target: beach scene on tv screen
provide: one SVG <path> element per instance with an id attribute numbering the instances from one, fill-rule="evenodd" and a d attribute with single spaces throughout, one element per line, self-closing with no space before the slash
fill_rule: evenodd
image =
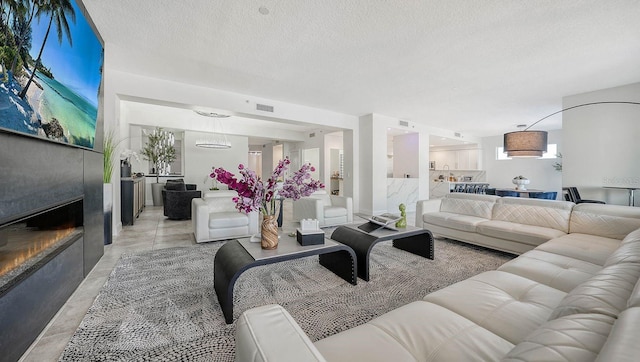
<path id="1" fill-rule="evenodd" d="M 94 148 L 102 61 L 102 46 L 74 0 L 41 1 L 23 1 L 24 8 L 3 6 L 0 18 L 0 128 L 32 135 L 74 145 Z"/>

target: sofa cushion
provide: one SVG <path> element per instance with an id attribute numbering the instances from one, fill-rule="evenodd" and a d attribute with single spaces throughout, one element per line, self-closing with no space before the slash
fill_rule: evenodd
<path id="1" fill-rule="evenodd" d="M 607 259 L 620 245 L 620 240 L 600 236 L 572 233 L 551 240 L 537 247 L 536 250 L 540 250 L 555 254 L 562 255 L 599 265 L 604 265 Z"/>
<path id="2" fill-rule="evenodd" d="M 347 215 L 347 209 L 343 207 L 337 207 L 325 206 L 324 209 L 324 214 L 325 218 L 342 217 Z"/>
<path id="3" fill-rule="evenodd" d="M 640 308 L 631 308 L 622 312 L 618 317 L 613 326 L 605 343 L 600 352 L 596 361 L 609 362 L 609 361 L 624 362 L 638 361 L 638 356 L 640 356 L 640 343 L 638 343 L 638 327 L 640 324 Z"/>
<path id="4" fill-rule="evenodd" d="M 322 205 L 326 207 L 332 205 L 331 198 L 329 194 L 327 194 L 325 190 L 320 190 L 313 192 L 309 197 L 311 198 L 318 199 L 322 201 Z"/>
<path id="5" fill-rule="evenodd" d="M 225 212 L 211 213 L 209 216 L 209 229 L 215 229 L 228 228 L 244 226 L 248 225 L 248 218 L 246 214 L 242 213 L 235 211 L 237 212 Z"/>
<path id="6" fill-rule="evenodd" d="M 565 233 L 559 230 L 551 228 L 523 224 L 511 222 L 494 220 L 489 220 L 489 221 L 482 223 L 477 226 L 477 232 L 480 234 L 497 238 L 509 240 L 513 240 L 535 246 L 537 246 L 551 239 L 565 235 Z"/>
<path id="7" fill-rule="evenodd" d="M 440 226 L 468 232 L 475 232 L 478 224 L 488 221 L 488 219 L 478 217 L 447 212 L 436 212 L 432 213 L 427 213 L 423 214 L 423 221 L 428 224 L 432 224 Z"/>
<path id="8" fill-rule="evenodd" d="M 440 205 L 440 211 L 449 213 L 460 214 L 478 217 L 486 219 L 490 219 L 492 214 L 493 207 L 496 201 L 500 197 L 488 195 L 465 194 L 452 193 L 443 198 Z"/>
<path id="9" fill-rule="evenodd" d="M 164 187 L 166 190 L 179 191 L 186 191 L 186 186 L 184 182 L 180 181 L 174 181 L 168 180 L 165 185 Z"/>
<path id="10" fill-rule="evenodd" d="M 565 234 L 569 232 L 569 222 L 572 208 L 575 204 L 570 202 L 539 199 L 513 198 L 501 198 L 496 202 L 491 219 L 494 220 L 511 222 L 519 224 L 537 226 L 555 229 L 561 231 Z"/>
<path id="11" fill-rule="evenodd" d="M 518 344 L 506 355 L 502 361 L 516 362 L 531 361 L 594 361 L 600 350 L 605 343 L 615 321 L 613 317 L 597 314 L 575 314 L 547 322 L 534 331 Z"/>
<path id="12" fill-rule="evenodd" d="M 514 274 L 498 271 L 488 271 L 452 285 L 427 295 L 424 300 L 444 307 L 468 319 L 514 344 L 519 343 L 527 335 L 548 319 L 549 315 L 567 293 Z"/>
<path id="13" fill-rule="evenodd" d="M 640 228 L 640 208 L 629 207 L 625 206 L 582 203 L 575 206 L 572 213 L 570 223 L 570 233 L 577 233 L 594 235 L 622 240 L 626 236 L 633 231 Z"/>
<path id="14" fill-rule="evenodd" d="M 586 313 L 598 313 L 607 315 L 615 318 L 622 310 L 626 309 L 628 300 L 640 275 L 640 264 L 632 263 L 623 263 L 609 266 L 604 268 L 595 275 L 569 292 L 555 309 L 549 318 L 550 320 L 571 314 Z"/>
<path id="15" fill-rule="evenodd" d="M 568 292 L 597 273 L 602 267 L 595 264 L 561 255 L 546 252 L 539 250 L 531 250 L 508 262 L 502 265 L 498 270 L 519 275 L 524 277 L 563 291 Z"/>
<path id="16" fill-rule="evenodd" d="M 619 263 L 640 263 L 640 229 L 638 229 L 626 236 L 621 243 L 620 247 L 613 252 L 607 259 L 605 263 L 605 266 L 611 265 Z"/>
<path id="17" fill-rule="evenodd" d="M 369 362 L 406 361 L 461 361 L 478 360 L 493 361 L 498 360 L 512 348 L 513 344 L 460 316 L 440 306 L 422 301 L 417 301 L 391 311 L 367 323 L 315 342 L 315 346 L 328 361 L 365 361 Z"/>
<path id="18" fill-rule="evenodd" d="M 640 280 L 638 281 L 637 281 L 635 286 L 627 302 L 627 307 L 629 308 L 636 307 L 640 307 Z"/>

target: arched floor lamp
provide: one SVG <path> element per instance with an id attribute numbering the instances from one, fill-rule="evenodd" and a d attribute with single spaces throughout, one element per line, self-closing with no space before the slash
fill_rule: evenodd
<path id="1" fill-rule="evenodd" d="M 547 151 L 547 131 L 529 131 L 530 128 L 542 121 L 552 116 L 565 111 L 576 108 L 594 105 L 605 104 L 627 104 L 640 105 L 640 102 L 618 101 L 603 101 L 597 102 L 586 103 L 565 108 L 548 115 L 535 122 L 521 131 L 505 133 L 503 140 L 504 152 L 506 152 L 508 157 L 542 157 L 542 154 Z"/>

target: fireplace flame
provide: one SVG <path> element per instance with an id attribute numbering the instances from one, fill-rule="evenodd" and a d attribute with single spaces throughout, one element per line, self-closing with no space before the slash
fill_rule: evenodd
<path id="1" fill-rule="evenodd" d="M 13 233 L 9 232 L 7 246 L 0 247 L 0 277 L 1 277 L 22 265 L 31 259 L 37 256 L 44 251 L 54 246 L 77 230 L 71 225 L 66 225 L 66 228 L 61 228 L 52 230 L 38 231 L 30 230 Z"/>

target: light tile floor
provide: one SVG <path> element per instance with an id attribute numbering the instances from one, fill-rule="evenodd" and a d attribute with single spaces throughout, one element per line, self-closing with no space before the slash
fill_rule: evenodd
<path id="1" fill-rule="evenodd" d="M 156 206 L 147 206 L 132 226 L 125 226 L 119 235 L 115 238 L 112 244 L 105 246 L 104 255 L 28 350 L 19 361 L 40 362 L 57 361 L 60 355 L 71 338 L 122 254 L 174 247 L 195 245 L 195 239 L 192 231 L 191 220 L 179 221 L 169 220 L 164 217 L 162 207 Z M 292 200 L 285 200 L 283 208 L 283 231 L 294 231 L 298 224 L 286 220 L 292 220 Z M 414 225 L 415 213 L 407 213 L 408 224 Z M 361 220 L 354 214 L 354 221 Z"/>

